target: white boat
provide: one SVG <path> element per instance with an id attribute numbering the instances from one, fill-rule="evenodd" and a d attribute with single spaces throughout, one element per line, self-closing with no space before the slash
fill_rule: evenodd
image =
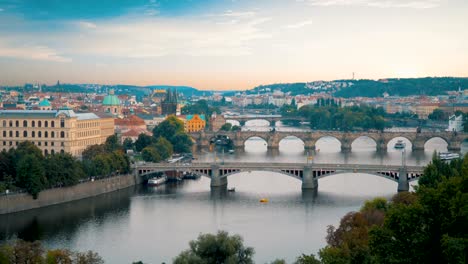
<path id="1" fill-rule="evenodd" d="M 394 148 L 397 149 L 401 149 L 405 148 L 405 142 L 404 144 L 403 140 L 399 140 L 395 143 Z"/>
<path id="2" fill-rule="evenodd" d="M 457 153 L 444 152 L 440 152 L 439 154 L 439 158 L 442 160 L 449 160 L 456 159 L 460 158 L 460 155 Z"/>
<path id="3" fill-rule="evenodd" d="M 230 155 L 231 154 L 234 154 L 234 149 L 233 151 L 232 149 L 228 151 Z"/>
<path id="4" fill-rule="evenodd" d="M 157 186 L 163 184 L 167 181 L 167 177 L 164 175 L 165 176 L 158 177 L 154 177 L 148 180 L 148 186 Z"/>

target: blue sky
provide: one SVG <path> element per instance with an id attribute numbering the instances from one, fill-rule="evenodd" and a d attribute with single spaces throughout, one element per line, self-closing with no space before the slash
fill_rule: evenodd
<path id="1" fill-rule="evenodd" d="M 156 84 L 190 85 L 203 89 L 247 89 L 260 84 L 350 78 L 353 71 L 360 78 L 443 76 L 468 76 L 468 17 L 468 1 L 464 0 L 219 0 L 198 1 L 194 0 L 82 0 L 78 1 L 40 0 L 0 0 L 0 85 L 22 84 L 26 82 L 54 83 L 58 80 L 71 83 L 119 83 L 145 85 Z"/>

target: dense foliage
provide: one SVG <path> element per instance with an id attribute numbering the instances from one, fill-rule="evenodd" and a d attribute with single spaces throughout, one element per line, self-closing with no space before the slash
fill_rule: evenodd
<path id="1" fill-rule="evenodd" d="M 338 228 L 329 226 L 327 240 L 328 246 L 319 251 L 319 255 L 322 263 L 468 263 L 468 206 L 468 155 L 462 160 L 456 160 L 449 163 L 444 162 L 434 156 L 433 161 L 426 168 L 423 176 L 419 182 L 419 187 L 415 193 L 406 192 L 397 194 L 390 201 L 380 198 L 368 202 L 357 212 L 352 212 L 343 217 Z"/>
<path id="2" fill-rule="evenodd" d="M 192 104 L 191 104 L 184 106 L 181 110 L 182 114 L 203 114 L 208 118 L 215 112 L 219 114 L 221 113 L 220 109 L 218 107 L 214 107 L 210 106 L 206 100 L 200 100 Z"/>
<path id="3" fill-rule="evenodd" d="M 170 116 L 153 129 L 153 136 L 156 140 L 161 137 L 164 138 L 171 143 L 173 147 L 173 151 L 177 153 L 187 153 L 191 152 L 191 148 L 193 144 L 191 137 L 185 132 L 183 122 L 175 116 Z"/>
<path id="4" fill-rule="evenodd" d="M 367 130 L 371 129 L 382 130 L 386 127 L 385 117 L 385 111 L 381 108 L 376 108 L 365 106 L 340 107 L 340 102 L 328 99 L 322 101 L 318 101 L 316 105 L 311 105 L 303 106 L 297 111 L 295 107 L 287 106 L 282 106 L 282 114 L 287 117 L 298 116 L 303 117 L 310 122 L 310 126 L 312 129 L 337 130 L 347 131 L 359 129 Z"/>
<path id="5" fill-rule="evenodd" d="M 90 146 L 83 153 L 83 161 L 81 162 L 76 159 L 68 153 L 57 153 L 44 156 L 39 148 L 32 143 L 27 141 L 19 144 L 17 148 L 0 152 L 0 192 L 4 192 L 7 189 L 13 191 L 20 189 L 25 190 L 36 198 L 40 191 L 45 189 L 58 187 L 71 186 L 76 184 L 90 176 L 106 176 L 117 173 L 127 173 L 130 169 L 128 160 L 119 144 L 117 144 L 115 136 L 110 136 L 106 142 L 106 144 Z"/>
<path id="6" fill-rule="evenodd" d="M 190 248 L 182 253 L 174 259 L 174 264 L 213 264 L 217 263 L 232 264 L 248 264 L 253 263 L 252 257 L 254 253 L 254 249 L 250 247 L 245 247 L 243 244 L 243 239 L 237 235 L 230 236 L 227 232 L 219 231 L 216 235 L 208 234 L 203 234 L 199 235 L 198 239 L 189 243 Z"/>
<path id="7" fill-rule="evenodd" d="M 428 78 L 400 79 L 386 79 L 385 81 L 363 80 L 352 80 L 347 82 L 353 82 L 353 85 L 342 89 L 335 93 L 334 95 L 338 97 L 343 97 L 347 98 L 352 97 L 381 97 L 386 92 L 390 95 L 408 96 L 413 95 L 426 95 L 431 96 L 443 94 L 444 92 L 451 91 L 455 91 L 459 89 L 459 87 L 463 90 L 468 88 L 468 78 L 453 78 L 449 77 L 439 78 L 434 78 L 426 77 Z"/>
<path id="8" fill-rule="evenodd" d="M 45 250 L 39 241 L 29 242 L 18 240 L 13 244 L 7 244 L 0 246 L 0 263 L 3 264 L 30 263 L 39 264 L 92 264 L 103 264 L 104 262 L 102 258 L 96 253 L 92 251 L 82 252 L 74 252 L 64 249 Z"/>
<path id="9" fill-rule="evenodd" d="M 233 126 L 231 123 L 226 123 L 219 129 L 222 131 L 240 131 L 241 129 L 241 127 L 236 125 Z"/>

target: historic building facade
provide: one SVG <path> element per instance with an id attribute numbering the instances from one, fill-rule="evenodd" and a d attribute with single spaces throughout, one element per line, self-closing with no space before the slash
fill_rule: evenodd
<path id="1" fill-rule="evenodd" d="M 193 115 L 187 115 L 185 119 L 185 131 L 190 133 L 191 132 L 197 132 L 205 129 L 206 123 L 205 115 L 201 114 L 202 115 L 195 114 Z"/>
<path id="2" fill-rule="evenodd" d="M 72 110 L 67 108 L 62 108 L 58 110 L 0 110 L 0 150 L 6 150 L 16 147 L 20 142 L 27 141 L 33 142 L 45 155 L 54 153 L 67 152 L 77 157 L 81 157 L 82 152 L 90 145 L 101 144 L 110 136 L 114 134 L 114 119 L 111 117 L 100 117 L 93 113 L 76 113 Z"/>

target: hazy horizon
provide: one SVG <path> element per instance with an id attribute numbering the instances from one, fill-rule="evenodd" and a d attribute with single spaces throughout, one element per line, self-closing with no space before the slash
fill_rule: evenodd
<path id="1" fill-rule="evenodd" d="M 468 77 L 468 32 L 465 27 L 468 23 L 468 2 L 463 0 L 262 0 L 255 1 L 239 0 L 200 1 L 180 0 L 106 0 L 58 1 L 0 0 L 0 85 L 22 85 L 26 83 L 41 83 L 54 84 L 58 80 L 64 83 L 89 83 L 134 85 L 143 86 L 164 84 L 178 86 L 190 86 L 202 90 L 246 90 L 262 84 L 302 82 L 322 80 L 351 79 L 354 71 L 356 79 L 406 78 L 455 76 Z"/>

